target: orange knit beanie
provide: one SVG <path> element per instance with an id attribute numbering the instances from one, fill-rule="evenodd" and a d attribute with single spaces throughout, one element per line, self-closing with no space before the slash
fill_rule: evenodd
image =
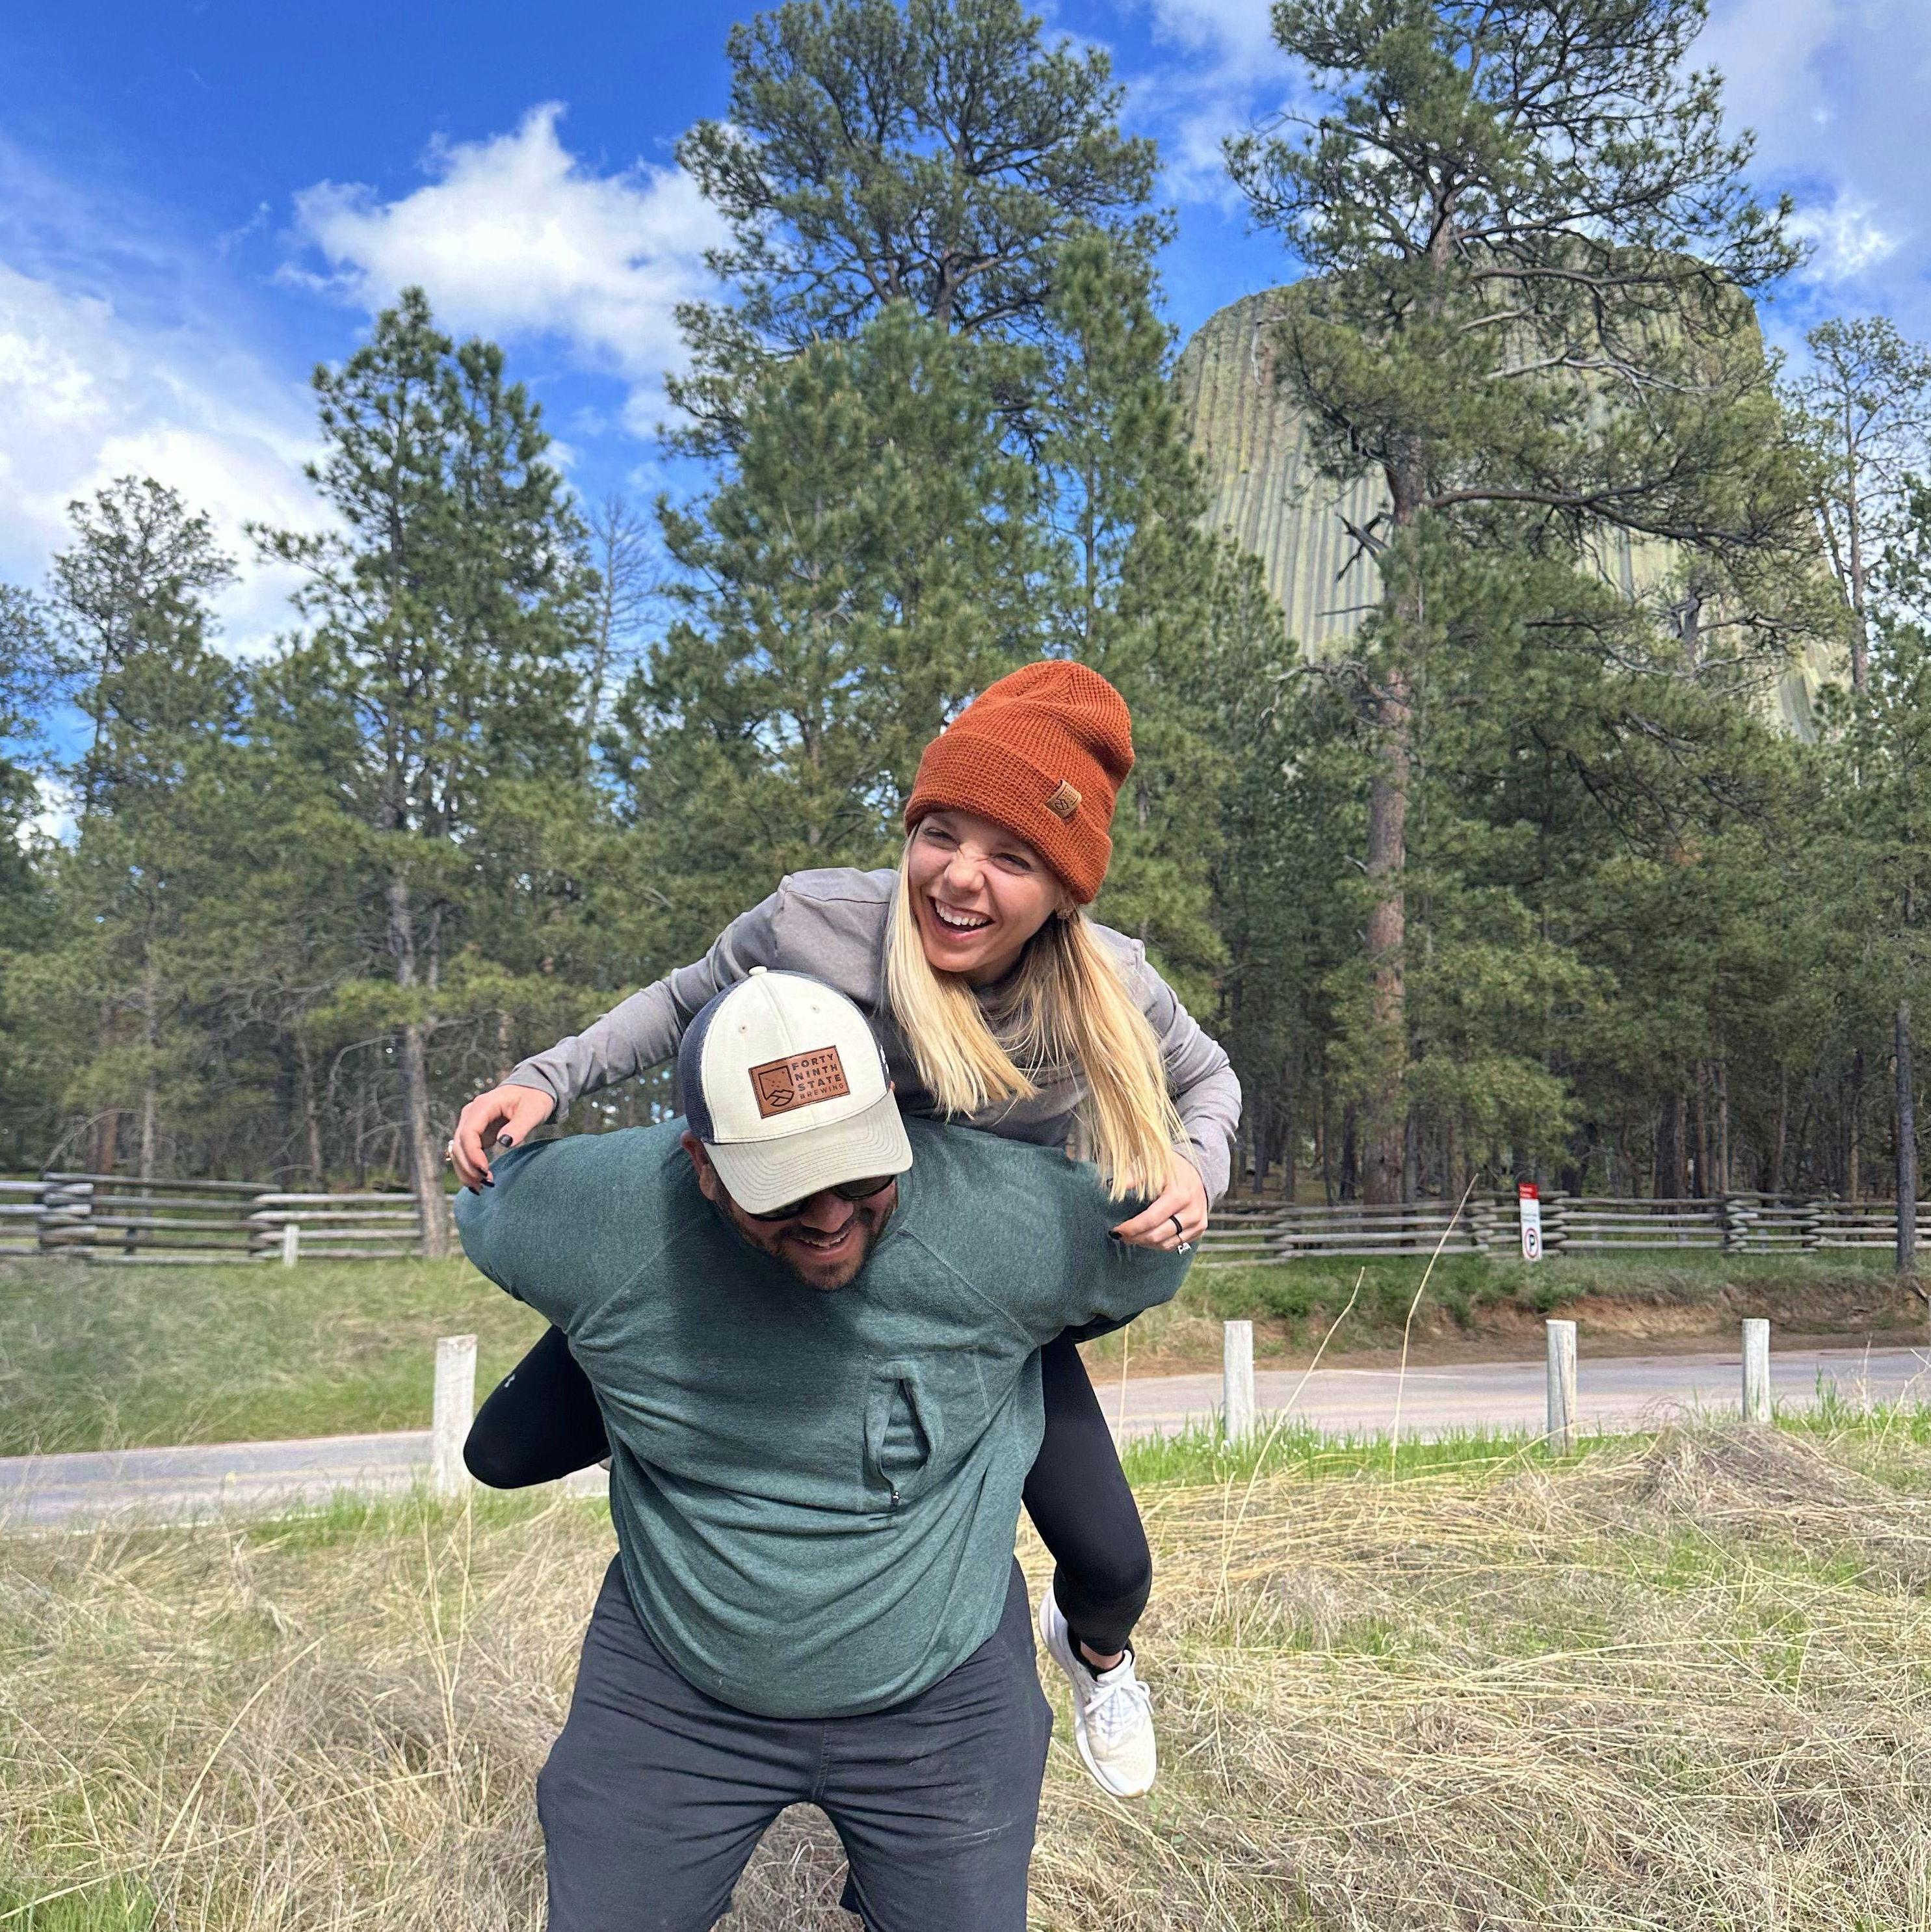
<path id="1" fill-rule="evenodd" d="M 992 683 L 926 747 L 903 818 L 908 833 L 928 814 L 949 808 L 973 813 L 1003 826 L 1032 846 L 1083 904 L 1097 896 L 1111 857 L 1110 826 L 1117 793 L 1134 764 L 1129 710 L 1117 690 L 1097 672 L 1075 662 L 1048 660 L 1030 664 Z"/>

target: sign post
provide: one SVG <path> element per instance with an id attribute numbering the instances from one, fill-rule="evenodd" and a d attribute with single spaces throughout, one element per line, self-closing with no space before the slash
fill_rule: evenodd
<path id="1" fill-rule="evenodd" d="M 1522 1255 L 1525 1262 L 1535 1262 L 1543 1258 L 1543 1236 L 1539 1185 L 1533 1182 L 1521 1182 L 1518 1187 Z"/>

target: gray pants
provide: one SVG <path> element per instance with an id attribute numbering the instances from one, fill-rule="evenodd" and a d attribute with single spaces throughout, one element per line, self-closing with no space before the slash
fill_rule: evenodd
<path id="1" fill-rule="evenodd" d="M 676 1672 L 641 1628 L 613 1561 L 589 1623 L 568 1719 L 537 1782 L 538 1807 L 547 1850 L 550 1932 L 706 1932 L 728 1909 L 733 1887 L 765 1830 L 787 1804 L 807 1802 L 822 1808 L 839 1834 L 850 1866 L 842 1904 L 873 1932 L 1024 1932 L 1027 1876 L 1051 1718 L 1036 1676 L 1032 1630 L 1024 1582 L 1015 1563 L 1000 1626 L 991 1640 L 936 1684 L 911 1700 L 876 1714 L 831 1719 L 777 1719 L 745 1714 L 708 1697 Z"/>

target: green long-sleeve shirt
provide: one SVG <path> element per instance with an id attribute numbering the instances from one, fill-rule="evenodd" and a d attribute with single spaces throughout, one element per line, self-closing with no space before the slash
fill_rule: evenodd
<path id="1" fill-rule="evenodd" d="M 481 1271 L 561 1327 L 596 1390 L 612 1442 L 612 1508 L 627 1585 L 646 1630 L 689 1682 L 732 1706 L 772 1716 L 835 1716 L 882 1708 L 916 1694 L 953 1669 L 994 1633 L 1003 1601 L 1021 1490 L 1042 1433 L 1039 1346 L 1067 1328 L 1124 1319 L 1173 1295 L 1191 1258 L 1123 1246 L 1108 1233 L 1126 1214 L 1085 1164 L 968 1129 L 908 1120 L 915 1166 L 900 1180 L 898 1205 L 858 1278 L 838 1292 L 814 1290 L 749 1244 L 702 1197 L 679 1139 L 684 1123 L 537 1144 L 499 1157 L 493 1189 L 457 1198 L 464 1247 Z"/>

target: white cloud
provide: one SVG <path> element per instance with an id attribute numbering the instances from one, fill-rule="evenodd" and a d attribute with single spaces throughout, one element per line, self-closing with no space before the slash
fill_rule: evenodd
<path id="1" fill-rule="evenodd" d="M 63 843 L 69 842 L 76 833 L 77 798 L 70 787 L 43 776 L 34 778 L 38 807 L 20 829 L 24 837 L 37 837 Z"/>
<path id="2" fill-rule="evenodd" d="M 1790 224 L 1794 232 L 1813 244 L 1813 253 L 1804 271 L 1810 280 L 1834 285 L 1861 278 L 1898 252 L 1901 239 L 1879 225 L 1868 203 L 1849 188 L 1840 187 L 1835 200 L 1828 207 L 1801 208 Z"/>
<path id="3" fill-rule="evenodd" d="M 633 417 L 641 424 L 661 372 L 682 362 L 674 306 L 712 290 L 702 253 L 724 238 L 721 223 L 680 170 L 640 163 L 618 173 L 598 173 L 571 154 L 558 139 L 560 104 L 535 106 L 514 131 L 475 142 L 436 145 L 427 159 L 430 182 L 401 199 L 384 202 L 367 186 L 322 182 L 295 195 L 297 230 L 329 265 L 325 284 L 373 310 L 410 283 L 424 286 L 439 316 L 455 327 L 507 338 L 535 336 L 559 338 L 583 366 L 617 374 L 634 386 Z"/>
<path id="4" fill-rule="evenodd" d="M 1225 61 L 1239 58 L 1255 67 L 1280 64 L 1282 58 L 1273 34 L 1270 8 L 1259 0 L 1150 0 L 1157 38 L 1210 52 Z"/>
<path id="5" fill-rule="evenodd" d="M 1231 212 L 1242 200 L 1225 169 L 1222 143 L 1228 135 L 1282 111 L 1301 82 L 1298 70 L 1276 44 L 1265 0 L 1143 0 L 1155 42 L 1174 50 L 1177 58 L 1132 82 L 1137 119 L 1150 126 L 1160 139 L 1166 193 L 1182 202 L 1210 203 Z"/>
<path id="6" fill-rule="evenodd" d="M 1715 0 L 1711 24 L 1693 50 L 1697 64 L 1716 66 L 1724 75 L 1726 108 L 1733 126 L 1753 129 L 1759 144 L 1756 176 L 1768 190 L 1788 191 L 1797 205 L 1796 230 L 1813 244 L 1813 256 L 1799 284 L 1767 319 L 1789 346 L 1804 322 L 1841 305 L 1891 313 L 1908 334 L 1930 334 L 1931 178 L 1921 164 L 1923 104 L 1931 77 L 1931 9 L 1921 0 Z"/>
<path id="7" fill-rule="evenodd" d="M 52 281 L 0 264 L 0 568 L 16 581 L 35 582 L 69 533 L 65 506 L 127 474 L 150 475 L 178 490 L 192 507 L 210 512 L 221 542 L 244 566 L 243 577 L 220 607 L 229 646 L 244 651 L 259 647 L 289 620 L 286 574 L 253 566 L 242 525 L 250 520 L 313 527 L 320 513 L 299 470 L 314 441 L 313 422 L 299 388 L 270 378 L 244 352 L 199 325 L 165 326 L 130 319 L 103 297 L 68 292 Z"/>

